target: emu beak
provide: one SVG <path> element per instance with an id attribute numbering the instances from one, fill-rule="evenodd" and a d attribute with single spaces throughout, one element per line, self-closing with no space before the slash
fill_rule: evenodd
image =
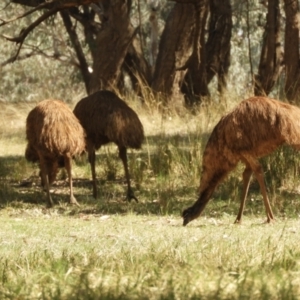
<path id="1" fill-rule="evenodd" d="M 183 220 L 183 226 L 186 226 L 191 220 L 190 216 L 191 212 L 191 208 L 187 208 L 189 209 L 184 210 L 182 214 Z"/>

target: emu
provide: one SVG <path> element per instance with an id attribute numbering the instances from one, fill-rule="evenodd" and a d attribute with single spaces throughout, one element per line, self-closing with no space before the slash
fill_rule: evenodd
<path id="1" fill-rule="evenodd" d="M 182 214 L 184 226 L 199 216 L 204 209 L 215 189 L 236 166 L 241 161 L 246 165 L 243 174 L 243 188 L 240 207 L 235 223 L 241 223 L 250 181 L 253 172 L 259 183 L 266 211 L 267 219 L 267 224 L 275 219 L 270 205 L 264 180 L 263 171 L 258 159 L 271 153 L 281 145 L 286 144 L 298 150 L 300 149 L 300 108 L 276 100 L 265 97 L 252 97 L 241 102 L 233 111 L 222 117 L 213 130 L 204 151 L 202 165 L 202 175 L 200 184 L 198 200 L 190 207 L 184 210 Z"/>
<path id="2" fill-rule="evenodd" d="M 72 176 L 71 172 L 72 168 L 72 157 L 82 154 L 85 150 L 85 134 L 84 130 L 70 108 L 63 101 L 49 99 L 38 103 L 36 107 L 31 110 L 28 115 L 26 121 L 26 137 L 28 142 L 25 152 L 25 156 L 28 161 L 39 163 L 40 168 L 41 182 L 42 186 L 46 189 L 47 195 L 47 203 L 49 207 L 53 206 L 53 202 L 50 194 L 49 187 L 54 181 L 56 177 L 59 168 L 65 167 L 68 173 L 70 193 L 70 204 L 79 205 L 73 194 Z"/>
<path id="3" fill-rule="evenodd" d="M 87 138 L 87 147 L 88 157 L 91 167 L 93 186 L 93 195 L 95 199 L 98 196 L 96 182 L 95 159 L 95 151 L 99 149 L 103 145 L 112 142 L 118 146 L 119 156 L 123 163 L 127 184 L 127 200 L 130 201 L 133 199 L 138 202 L 131 188 L 127 159 L 127 148 L 140 149 L 144 138 L 144 133 L 143 126 L 136 113 L 121 99 L 111 91 L 102 90 L 88 96 L 80 100 L 74 108 L 74 113 L 81 123 L 86 132 Z"/>

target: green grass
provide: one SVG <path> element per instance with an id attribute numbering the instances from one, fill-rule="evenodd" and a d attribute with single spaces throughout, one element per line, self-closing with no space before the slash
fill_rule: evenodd
<path id="1" fill-rule="evenodd" d="M 104 147 L 97 154 L 98 200 L 93 200 L 90 169 L 85 156 L 80 158 L 73 163 L 74 193 L 81 207 L 68 206 L 68 186 L 65 172 L 61 172 L 52 188 L 52 196 L 56 205 L 51 209 L 46 209 L 46 194 L 41 191 L 38 166 L 29 163 L 24 159 L 25 141 L 25 120 L 30 104 L 20 108 L 3 110 L 2 119 L 0 161 L 0 299 L 211 299 L 300 299 L 300 280 L 299 217 L 300 213 L 299 180 L 299 159 L 297 153 L 284 147 L 262 161 L 272 206 L 277 221 L 271 224 L 264 224 L 265 214 L 262 199 L 257 182 L 252 180 L 242 225 L 232 225 L 238 211 L 243 166 L 239 166 L 216 191 L 200 218 L 183 227 L 180 215 L 183 209 L 192 204 L 196 199 L 201 173 L 201 159 L 205 143 L 213 126 L 222 112 L 203 107 L 198 113 L 178 116 L 173 113 L 163 117 L 156 109 L 149 114 L 139 112 L 147 135 L 142 151 L 129 151 L 129 164 L 133 188 L 140 203 L 124 201 L 126 190 L 123 168 L 114 145 Z M 11 119 L 5 120 L 7 110 L 18 114 L 18 123 L 11 127 L 14 114 L 8 114 Z M 24 186 L 23 182 L 31 182 L 31 186 Z"/>
<path id="2" fill-rule="evenodd" d="M 32 207 L 25 209 L 1 214 L 0 224 L 1 228 L 0 240 L 1 254 L 0 263 L 1 299 L 185 299 L 297 299 L 300 294 L 299 276 L 300 256 L 298 233 L 300 228 L 298 220 L 292 219 L 284 221 L 278 220 L 274 225 L 263 225 L 259 219 L 253 217 L 247 218 L 242 226 L 232 225 L 232 217 L 199 219 L 187 227 L 182 227 L 180 219 L 176 216 L 137 215 L 132 213 L 107 215 L 78 213 L 72 216 L 62 214 L 58 208 L 48 211 Z"/>

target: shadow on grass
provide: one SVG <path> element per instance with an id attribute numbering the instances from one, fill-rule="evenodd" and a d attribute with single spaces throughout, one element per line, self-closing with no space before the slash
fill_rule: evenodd
<path id="1" fill-rule="evenodd" d="M 62 214 L 68 214 L 72 215 L 80 213 L 91 214 L 125 214 L 130 212 L 137 214 L 153 214 L 160 215 L 180 211 L 182 203 L 174 199 L 170 199 L 170 203 L 166 204 L 155 200 L 149 202 L 146 200 L 149 196 L 151 192 L 141 190 L 135 192 L 139 199 L 139 204 L 132 200 L 130 203 L 124 200 L 126 193 L 126 185 L 120 184 L 120 181 L 108 181 L 100 185 L 98 182 L 99 198 L 95 200 L 92 195 L 92 185 L 90 180 L 84 179 L 73 179 L 74 194 L 80 204 L 80 207 L 69 205 L 69 188 L 67 180 L 59 180 L 54 183 L 50 190 L 52 199 L 54 203 L 54 208 L 58 208 Z M 37 175 L 32 186 L 23 186 L 18 182 L 7 179 L 2 179 L 0 185 L 0 207 L 26 208 L 32 208 L 36 206 L 40 208 L 46 208 L 46 194 L 39 185 L 39 179 Z"/>
<path id="2" fill-rule="evenodd" d="M 115 146 L 112 151 L 100 150 L 97 154 L 97 165 L 101 173 L 97 182 L 100 199 L 96 200 L 92 197 L 92 185 L 90 179 L 73 178 L 74 194 L 81 206 L 79 209 L 67 205 L 69 198 L 69 189 L 67 180 L 57 180 L 53 185 L 51 194 L 55 205 L 61 207 L 62 213 L 72 214 L 81 213 L 106 214 L 125 214 L 131 212 L 137 214 L 147 214 L 164 215 L 171 214 L 180 215 L 183 209 L 193 204 L 197 198 L 197 188 L 190 178 L 200 180 L 201 166 L 201 152 L 204 148 L 209 135 L 206 133 L 184 134 L 148 136 L 142 150 L 138 153 L 129 151 L 128 156 L 133 189 L 140 203 L 124 201 L 127 189 L 125 184 L 123 167 Z M 6 156 L 0 158 L 0 206 L 21 206 L 25 204 L 46 206 L 46 195 L 40 188 L 40 183 L 38 166 L 29 164 L 23 156 Z M 211 216 L 220 216 L 225 213 L 236 215 L 240 203 L 239 197 L 241 186 L 242 171 L 225 180 L 215 192 L 213 198 L 205 209 L 205 214 Z M 300 208 L 299 193 L 288 190 L 271 197 L 272 207 L 275 213 L 296 215 Z M 250 191 L 246 205 L 245 214 L 255 214 L 264 211 L 263 203 L 260 197 L 259 189 L 255 179 L 250 187 Z M 88 164 L 87 157 L 75 162 L 78 168 L 85 168 Z M 20 186 L 22 179 L 34 182 L 31 187 Z M 175 173 L 174 163 L 180 169 L 180 173 Z M 284 173 L 283 165 L 280 174 Z M 256 199 L 254 201 L 248 200 L 252 198 Z"/>

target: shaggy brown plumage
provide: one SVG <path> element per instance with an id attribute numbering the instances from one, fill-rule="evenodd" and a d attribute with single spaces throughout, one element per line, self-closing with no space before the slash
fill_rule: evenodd
<path id="1" fill-rule="evenodd" d="M 264 97 L 253 97 L 243 101 L 231 112 L 223 117 L 215 127 L 207 143 L 203 156 L 202 168 L 203 167 L 199 191 L 199 198 L 192 206 L 183 211 L 183 225 L 187 225 L 191 221 L 199 216 L 205 207 L 218 184 L 222 182 L 228 173 L 234 169 L 240 160 L 245 164 L 245 169 L 243 173 L 243 189 L 240 208 L 235 223 L 241 223 L 242 216 L 249 187 L 250 179 L 253 172 L 259 183 L 264 202 L 268 222 L 272 221 L 274 218 L 265 187 L 263 171 L 261 166 L 257 159 L 267 155 L 283 144 L 287 144 L 296 149 L 300 149 L 300 108 Z"/>
<path id="2" fill-rule="evenodd" d="M 70 190 L 70 203 L 79 205 L 78 204 L 73 194 L 71 167 L 72 157 L 81 154 L 85 149 L 85 133 L 80 123 L 71 110 L 64 102 L 57 100 L 44 100 L 29 112 L 26 122 L 26 137 L 28 141 L 27 147 L 25 152 L 25 156 L 28 161 L 35 162 L 39 162 L 42 185 L 46 188 L 47 194 L 48 205 L 52 207 L 53 203 L 49 190 L 49 185 L 55 180 L 58 168 L 65 167 L 68 173 Z"/>
<path id="3" fill-rule="evenodd" d="M 108 91 L 99 91 L 84 98 L 79 101 L 74 109 L 74 113 L 80 121 L 87 134 L 87 149 L 92 172 L 93 186 L 93 196 L 97 198 L 96 176 L 95 167 L 95 151 L 105 144 L 112 142 L 118 146 L 119 152 L 119 156 L 123 162 L 128 189 L 127 192 L 127 200 L 134 199 L 138 201 L 131 188 L 127 160 L 127 148 L 139 149 L 144 139 L 144 134 L 143 127 L 136 113 L 122 100 L 112 92 Z"/>

